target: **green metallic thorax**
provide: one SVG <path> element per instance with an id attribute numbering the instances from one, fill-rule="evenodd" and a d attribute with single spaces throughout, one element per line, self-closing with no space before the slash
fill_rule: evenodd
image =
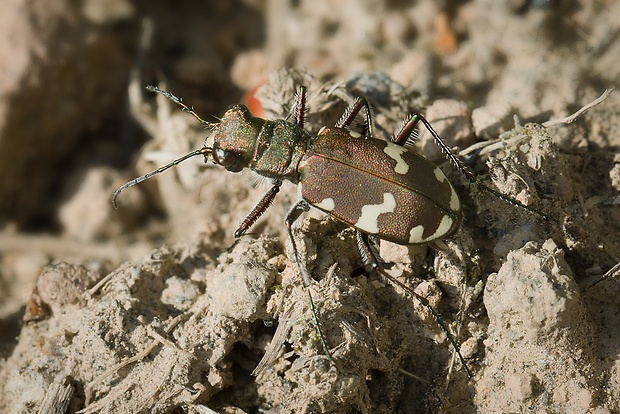
<path id="1" fill-rule="evenodd" d="M 237 161 L 231 171 L 238 171 L 242 168 L 248 168 L 265 177 L 287 179 L 297 184 L 299 178 L 298 165 L 306 150 L 308 142 L 311 138 L 310 134 L 295 124 L 282 120 L 270 121 L 252 116 L 248 109 L 242 105 L 233 105 L 226 111 L 214 136 L 213 147 L 234 152 L 238 157 Z"/>
<path id="2" fill-rule="evenodd" d="M 296 125 L 282 120 L 275 121 L 266 121 L 256 141 L 256 152 L 250 167 L 258 173 L 269 178 L 285 178 L 297 184 L 299 175 L 298 170 L 298 165 L 306 150 L 308 142 L 311 138 L 310 134 Z"/>

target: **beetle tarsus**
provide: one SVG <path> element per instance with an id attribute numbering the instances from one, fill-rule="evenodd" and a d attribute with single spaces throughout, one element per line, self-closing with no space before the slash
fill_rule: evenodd
<path id="1" fill-rule="evenodd" d="M 457 340 L 448 329 L 448 327 L 441 316 L 438 311 L 436 311 L 426 298 L 420 295 L 410 288 L 386 272 L 381 266 L 377 266 L 376 269 L 382 276 L 411 296 L 428 309 L 433 318 L 445 333 L 448 340 L 452 346 L 469 378 L 473 378 L 473 375 L 460 351 L 460 347 Z"/>

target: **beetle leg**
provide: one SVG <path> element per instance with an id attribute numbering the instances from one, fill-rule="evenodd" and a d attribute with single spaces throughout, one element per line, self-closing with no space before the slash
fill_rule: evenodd
<path id="1" fill-rule="evenodd" d="M 363 107 L 365 114 L 365 121 L 364 130 L 362 135 L 374 136 L 372 121 L 372 116 L 370 106 L 366 98 L 362 97 L 357 97 L 355 101 L 349 105 L 341 117 L 338 121 L 335 126 L 339 128 L 346 128 L 350 126 L 355 118 Z"/>
<path id="2" fill-rule="evenodd" d="M 283 180 L 275 179 L 271 188 L 256 205 L 246 216 L 237 229 L 234 234 L 236 238 L 240 237 L 246 233 L 246 232 L 256 221 L 266 211 L 273 201 L 278 193 Z"/>
<path id="3" fill-rule="evenodd" d="M 307 107 L 306 109 L 307 89 L 305 86 L 300 86 L 295 96 L 294 112 L 295 116 L 295 124 L 303 129 L 305 121 L 306 113 Z"/>
<path id="4" fill-rule="evenodd" d="M 457 341 L 448 329 L 448 327 L 439 313 L 429 302 L 426 298 L 415 292 L 415 291 L 392 276 L 385 271 L 385 266 L 382 262 L 378 253 L 372 244 L 369 235 L 360 231 L 356 231 L 356 240 L 363 260 L 365 264 L 378 272 L 384 279 L 388 280 L 411 296 L 428 309 L 434 319 L 444 332 L 447 338 L 460 360 L 470 379 L 472 375 L 460 351 L 460 347 Z"/>
<path id="5" fill-rule="evenodd" d="M 378 265 L 384 263 L 381 259 L 377 248 L 379 240 L 370 235 L 366 233 L 356 230 L 356 240 L 359 251 L 365 266 L 375 269 Z M 372 241 L 370 238 L 372 237 Z"/>
<path id="6" fill-rule="evenodd" d="M 302 258 L 297 248 L 297 245 L 292 230 L 293 223 L 304 213 L 310 210 L 310 206 L 305 200 L 300 200 L 295 204 L 287 214 L 285 221 L 289 237 L 295 257 L 295 259 L 300 269 L 305 286 L 309 287 L 311 282 L 309 274 L 306 267 L 305 262 Z"/>
<path id="7" fill-rule="evenodd" d="M 380 265 L 375 269 L 392 283 L 396 285 L 408 294 L 415 298 L 421 304 L 428 309 L 433 318 L 445 333 L 447 338 L 462 364 L 470 379 L 473 375 L 466 363 L 466 362 L 460 351 L 460 347 L 456 339 L 448 329 L 448 327 L 438 311 L 430 304 L 428 300 L 400 281 L 386 272 Z"/>
<path id="8" fill-rule="evenodd" d="M 420 121 L 433 137 L 435 141 L 451 164 L 466 178 L 469 183 L 474 183 L 475 177 L 471 171 L 467 169 L 458 157 L 454 155 L 447 145 L 424 117 L 418 113 L 413 113 L 405 123 L 399 132 L 394 137 L 392 140 L 396 145 L 404 146 L 410 136 Z"/>
<path id="9" fill-rule="evenodd" d="M 546 220 L 550 220 L 547 215 L 537 210 L 503 194 L 496 190 L 480 182 L 476 177 L 449 148 L 430 124 L 420 113 L 413 113 L 403 126 L 400 131 L 396 134 L 392 140 L 396 145 L 404 146 L 412 132 L 420 121 L 431 134 L 435 141 L 451 164 L 460 172 L 471 185 L 475 185 L 492 194 L 504 201 L 541 216 Z"/>
<path id="10" fill-rule="evenodd" d="M 311 281 L 305 262 L 301 257 L 292 231 L 292 226 L 303 213 L 309 211 L 310 206 L 305 200 L 300 200 L 295 204 L 287 214 L 285 221 L 287 230 L 297 264 L 300 270 L 308 296 L 309 304 L 315 326 L 319 335 L 319 337 L 325 352 L 329 360 L 332 361 L 331 354 L 328 347 L 322 330 L 319 321 L 315 306 L 309 289 Z"/>

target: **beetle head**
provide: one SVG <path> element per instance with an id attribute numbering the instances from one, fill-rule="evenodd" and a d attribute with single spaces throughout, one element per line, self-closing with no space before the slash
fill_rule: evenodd
<path id="1" fill-rule="evenodd" d="M 224 114 L 219 123 L 212 125 L 212 132 L 207 138 L 205 142 L 205 147 L 211 149 L 212 158 L 215 163 L 221 165 L 231 172 L 238 172 L 249 166 L 253 158 L 256 146 L 257 139 L 265 122 L 265 120 L 252 116 L 248 108 L 243 105 L 232 105 Z"/>
<path id="2" fill-rule="evenodd" d="M 112 201 L 115 208 L 117 207 L 116 201 L 120 192 L 151 177 L 179 164 L 189 158 L 203 154 L 205 163 L 210 160 L 232 172 L 238 172 L 249 166 L 253 158 L 257 140 L 263 125 L 266 121 L 252 116 L 248 108 L 242 105 L 232 105 L 225 113 L 219 123 L 212 123 L 203 120 L 177 98 L 152 86 L 153 91 L 161 93 L 183 106 L 184 109 L 192 114 L 211 130 L 202 148 L 191 152 L 153 171 L 129 181 L 114 192 Z"/>

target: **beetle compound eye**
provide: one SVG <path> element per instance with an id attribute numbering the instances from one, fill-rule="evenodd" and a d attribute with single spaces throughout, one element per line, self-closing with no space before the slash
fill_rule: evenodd
<path id="1" fill-rule="evenodd" d="M 217 164 L 221 165 L 227 169 L 235 164 L 236 160 L 236 155 L 234 152 L 225 150 L 217 148 L 213 152 L 213 156 L 214 160 Z"/>

